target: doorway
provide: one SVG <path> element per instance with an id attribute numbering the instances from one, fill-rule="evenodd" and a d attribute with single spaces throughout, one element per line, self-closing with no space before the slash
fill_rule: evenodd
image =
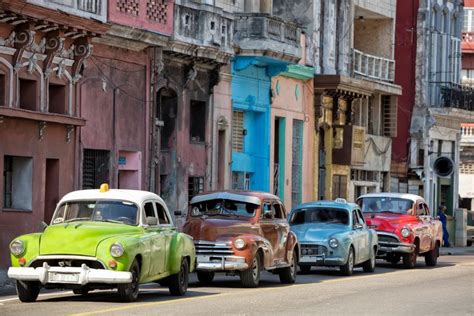
<path id="1" fill-rule="evenodd" d="M 217 184 L 218 190 L 223 190 L 225 185 L 225 169 L 226 161 L 225 157 L 226 157 L 225 135 L 225 130 L 219 130 L 218 133 L 218 147 L 217 160 L 218 158 L 217 164 L 218 162 L 217 171 Z"/>
<path id="2" fill-rule="evenodd" d="M 46 175 L 45 188 L 44 211 L 44 220 L 47 224 L 51 221 L 56 205 L 59 200 L 59 159 L 46 159 Z"/>

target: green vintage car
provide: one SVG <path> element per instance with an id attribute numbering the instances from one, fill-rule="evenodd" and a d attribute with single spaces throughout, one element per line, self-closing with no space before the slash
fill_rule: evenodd
<path id="1" fill-rule="evenodd" d="M 157 282 L 168 287 L 171 295 L 183 295 L 187 289 L 189 272 L 195 269 L 195 251 L 192 238 L 176 230 L 166 205 L 160 197 L 153 193 L 142 191 L 114 189 L 109 190 L 107 185 L 102 185 L 100 190 L 82 190 L 69 193 L 59 202 L 50 225 L 46 227 L 42 233 L 34 233 L 21 236 L 12 241 L 10 245 L 12 266 L 8 271 L 8 276 L 16 281 L 18 296 L 22 302 L 35 302 L 41 288 L 73 289 L 74 293 L 84 295 L 94 289 L 104 289 L 117 288 L 121 300 L 129 302 L 137 299 L 140 283 Z"/>

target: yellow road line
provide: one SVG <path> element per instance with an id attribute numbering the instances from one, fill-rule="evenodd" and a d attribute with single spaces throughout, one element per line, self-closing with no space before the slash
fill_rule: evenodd
<path id="1" fill-rule="evenodd" d="M 413 269 L 411 270 L 402 270 L 377 274 L 337 278 L 338 279 L 330 279 L 312 283 L 295 284 L 288 286 L 280 286 L 264 288 L 247 289 L 234 292 L 230 292 L 215 294 L 192 297 L 164 301 L 133 304 L 118 307 L 95 311 L 74 314 L 70 314 L 70 316 L 80 316 L 93 315 L 127 310 L 130 309 L 139 308 L 169 304 L 186 302 L 198 300 L 203 300 L 231 295 L 247 294 L 255 292 L 259 292 L 259 293 L 277 290 L 287 290 L 293 288 L 312 286 L 319 284 L 324 284 L 341 282 L 346 281 L 355 281 L 363 279 L 367 279 L 381 277 L 392 274 L 395 274 L 415 272 L 419 273 L 424 270 L 417 270 Z"/>

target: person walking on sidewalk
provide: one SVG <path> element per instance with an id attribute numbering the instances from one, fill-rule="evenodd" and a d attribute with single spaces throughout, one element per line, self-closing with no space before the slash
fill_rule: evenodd
<path id="1" fill-rule="evenodd" d="M 449 238 L 449 234 L 447 230 L 447 218 L 446 214 L 447 210 L 447 208 L 443 203 L 439 206 L 438 211 L 439 209 L 438 214 L 439 220 L 441 221 L 443 230 L 443 243 L 444 247 L 450 247 Z"/>

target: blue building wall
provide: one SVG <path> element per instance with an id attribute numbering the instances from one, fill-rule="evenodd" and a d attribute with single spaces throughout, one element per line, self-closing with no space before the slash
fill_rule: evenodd
<path id="1" fill-rule="evenodd" d="M 241 172 L 250 173 L 250 180 L 249 189 L 261 191 L 270 191 L 270 136 L 271 124 L 270 120 L 271 98 L 271 77 L 274 76 L 287 69 L 286 63 L 263 57 L 236 56 L 232 63 L 232 87 L 231 85 L 233 110 L 240 110 L 244 112 L 244 129 L 248 132 L 244 136 L 244 145 L 243 152 L 232 152 L 232 172 Z"/>

